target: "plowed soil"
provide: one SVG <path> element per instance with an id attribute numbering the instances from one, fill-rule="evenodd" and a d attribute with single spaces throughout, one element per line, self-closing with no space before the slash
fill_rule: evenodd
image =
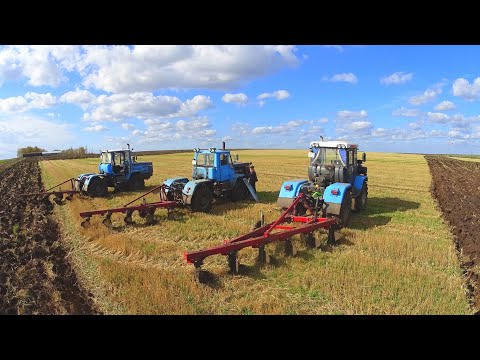
<path id="1" fill-rule="evenodd" d="M 449 222 L 453 232 L 462 267 L 466 278 L 471 303 L 477 311 L 480 310 L 480 196 L 480 163 L 455 160 L 446 157 L 432 156 L 426 156 L 433 177 L 432 192 L 437 199 L 445 218 Z"/>
<path id="2" fill-rule="evenodd" d="M 25 159 L 3 170 L 0 174 L 0 314 L 92 314 L 97 313 L 87 292 L 78 285 L 77 277 L 68 260 L 68 254 L 60 240 L 58 226 L 50 215 L 54 207 L 48 199 L 24 198 L 17 196 L 22 193 L 42 191 L 41 174 L 37 160 Z"/>

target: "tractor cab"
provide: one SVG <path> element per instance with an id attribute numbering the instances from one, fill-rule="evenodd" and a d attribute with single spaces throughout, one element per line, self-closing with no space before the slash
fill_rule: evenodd
<path id="1" fill-rule="evenodd" d="M 308 154 L 310 158 L 309 173 L 309 180 L 318 183 L 322 183 L 326 186 L 334 182 L 341 182 L 353 184 L 357 175 L 362 174 L 366 174 L 366 168 L 361 166 L 362 162 L 366 161 L 366 153 L 363 154 L 363 160 L 357 159 L 358 145 L 343 141 L 312 141 L 310 144 L 310 150 Z"/>
<path id="2" fill-rule="evenodd" d="M 234 163 L 229 150 L 217 150 L 216 148 L 204 149 L 200 149 L 194 149 L 194 158 L 192 161 L 193 168 L 192 175 L 193 179 L 207 179 L 220 182 L 231 180 L 235 171 L 233 164 Z"/>
<path id="3" fill-rule="evenodd" d="M 98 168 L 100 173 L 105 174 L 117 176 L 125 175 L 131 172 L 131 167 L 133 161 L 134 163 L 134 158 L 131 154 L 131 150 L 107 150 L 101 152 L 100 161 Z"/>

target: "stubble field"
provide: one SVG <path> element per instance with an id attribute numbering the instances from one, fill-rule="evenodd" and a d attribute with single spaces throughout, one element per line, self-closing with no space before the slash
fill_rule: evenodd
<path id="1" fill-rule="evenodd" d="M 113 215 L 114 230 L 107 229 L 101 223 L 101 218 L 93 219 L 90 229 L 81 228 L 80 211 L 120 206 L 139 196 L 141 192 L 128 192 L 95 199 L 78 197 L 62 206 L 55 206 L 54 211 L 64 238 L 71 250 L 70 256 L 81 283 L 93 293 L 97 307 L 102 313 L 131 314 L 469 314 L 473 312 L 468 303 L 467 293 L 452 237 L 430 193 L 431 177 L 425 157 L 418 155 L 368 153 L 369 195 L 367 210 L 353 215 L 350 228 L 341 230 L 343 238 L 338 246 L 323 251 L 306 248 L 299 239 L 294 240 L 300 251 L 292 258 L 283 256 L 283 244 L 271 244 L 267 248 L 274 258 L 274 263 L 263 267 L 255 264 L 257 253 L 254 249 L 244 249 L 238 253 L 242 265 L 240 275 L 229 275 L 225 256 L 208 257 L 203 268 L 208 271 L 210 280 L 207 285 L 195 283 L 193 276 L 194 268 L 183 260 L 183 252 L 220 244 L 224 240 L 249 231 L 262 210 L 269 222 L 280 215 L 275 203 L 282 182 L 290 178 L 305 178 L 308 159 L 304 150 L 246 150 L 237 152 L 241 160 L 254 162 L 259 179 L 257 189 L 261 202 L 226 203 L 216 204 L 210 213 L 191 213 L 185 209 L 176 212 L 174 220 L 166 220 L 166 211 L 157 210 L 155 226 L 142 226 L 143 219 L 133 216 L 138 225 L 125 227 L 120 215 Z M 155 175 L 146 182 L 147 190 L 159 185 L 167 177 L 191 175 L 191 152 L 139 157 L 139 161 L 153 161 Z M 98 159 L 41 161 L 43 182 L 48 187 L 84 172 L 96 172 Z M 159 195 L 151 195 L 151 201 Z"/>

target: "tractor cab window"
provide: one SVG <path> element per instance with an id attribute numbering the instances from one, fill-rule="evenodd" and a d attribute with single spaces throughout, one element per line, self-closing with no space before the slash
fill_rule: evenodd
<path id="1" fill-rule="evenodd" d="M 220 154 L 220 164 L 221 166 L 226 165 L 228 165 L 229 161 L 229 156 L 226 154 Z"/>
<path id="2" fill-rule="evenodd" d="M 101 159 L 101 163 L 104 164 L 110 164 L 111 162 L 111 153 L 105 152 L 103 152 L 100 157 Z"/>
<path id="3" fill-rule="evenodd" d="M 345 149 L 329 148 L 319 148 L 317 155 L 314 160 L 316 162 L 320 164 L 333 165 L 341 165 L 345 166 L 347 162 L 347 153 Z"/>
<path id="4" fill-rule="evenodd" d="M 197 162 L 196 165 L 199 166 L 206 167 L 210 167 L 214 165 L 214 161 L 213 154 L 198 154 L 197 158 Z"/>
<path id="5" fill-rule="evenodd" d="M 121 165 L 123 164 L 125 160 L 124 153 L 120 152 L 115 152 L 114 155 L 114 165 Z"/>

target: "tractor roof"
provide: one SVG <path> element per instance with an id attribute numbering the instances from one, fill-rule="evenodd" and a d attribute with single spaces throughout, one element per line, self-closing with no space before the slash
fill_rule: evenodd
<path id="1" fill-rule="evenodd" d="M 350 143 L 351 142 L 340 140 L 333 140 L 331 141 L 313 141 L 310 143 L 310 147 L 317 146 L 317 147 L 326 148 L 337 148 L 341 147 L 352 148 L 358 147 L 358 145 Z"/>
<path id="2" fill-rule="evenodd" d="M 199 150 L 195 152 L 204 153 L 214 153 L 212 152 L 219 153 L 230 153 L 230 150 L 216 149 L 214 151 L 210 151 L 210 149 L 197 149 Z"/>
<path id="3" fill-rule="evenodd" d="M 118 152 L 127 151 L 131 151 L 128 149 L 115 149 L 113 150 L 103 150 L 100 152 Z"/>

